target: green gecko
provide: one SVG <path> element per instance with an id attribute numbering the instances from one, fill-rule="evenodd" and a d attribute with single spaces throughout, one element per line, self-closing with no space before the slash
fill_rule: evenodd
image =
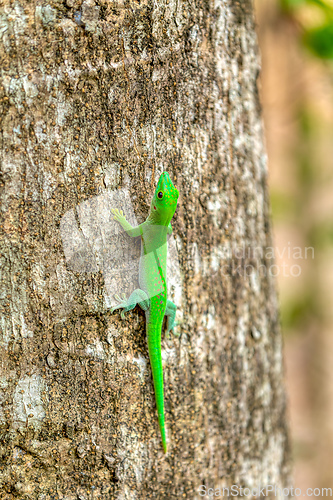
<path id="1" fill-rule="evenodd" d="M 139 281 L 140 289 L 136 289 L 127 300 L 116 297 L 120 304 L 112 308 L 111 312 L 122 307 L 121 315 L 124 319 L 124 313 L 133 309 L 137 304 L 145 311 L 147 340 L 155 393 L 155 397 L 162 442 L 164 452 L 167 453 L 167 446 L 165 428 L 164 405 L 163 374 L 161 351 L 161 335 L 163 319 L 167 315 L 167 333 L 175 327 L 176 306 L 173 302 L 167 299 L 167 234 L 172 234 L 172 228 L 170 222 L 176 210 L 179 193 L 173 184 L 167 172 L 163 172 L 159 179 L 151 204 L 150 211 L 146 221 L 133 228 L 126 220 L 121 210 L 111 209 L 115 220 L 121 225 L 128 235 L 132 237 L 141 236 L 141 255 L 139 267 Z"/>

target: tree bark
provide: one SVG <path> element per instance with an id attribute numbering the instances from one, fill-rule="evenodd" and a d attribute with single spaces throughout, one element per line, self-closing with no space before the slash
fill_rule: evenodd
<path id="1" fill-rule="evenodd" d="M 4 1 L 1 5 L 1 114 L 2 118 L 1 231 L 1 456 L 0 483 L 1 499 L 67 499 L 201 498 L 199 485 L 214 489 L 236 485 L 250 488 L 270 484 L 283 488 L 289 484 L 289 452 L 281 343 L 271 247 L 266 167 L 257 86 L 259 63 L 252 8 L 250 1 L 173 1 L 154 2 L 90 0 Z M 66 260 L 60 226 L 64 215 L 92 198 L 122 187 L 129 191 L 138 222 L 145 220 L 156 181 L 163 170 L 167 170 L 181 194 L 173 225 L 180 261 L 182 289 L 177 301 L 181 321 L 180 336 L 162 342 L 166 413 L 169 453 L 164 457 L 161 445 L 142 312 L 138 307 L 123 320 L 106 303 L 104 276 L 98 266 L 89 273 L 72 268 Z"/>

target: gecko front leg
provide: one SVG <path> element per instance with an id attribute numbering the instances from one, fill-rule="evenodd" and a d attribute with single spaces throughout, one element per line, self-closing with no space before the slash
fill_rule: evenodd
<path id="1" fill-rule="evenodd" d="M 145 223 L 142 224 L 134 227 L 128 222 L 123 214 L 123 211 L 116 208 L 115 209 L 111 209 L 112 214 L 114 215 L 113 219 L 115 220 L 119 223 L 129 236 L 134 237 L 140 236 L 142 232 L 142 229 L 145 224 Z"/>

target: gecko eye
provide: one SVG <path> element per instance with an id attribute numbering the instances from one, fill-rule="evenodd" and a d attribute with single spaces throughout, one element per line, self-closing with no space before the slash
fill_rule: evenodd
<path id="1" fill-rule="evenodd" d="M 163 197 L 163 192 L 160 191 L 160 193 L 159 191 L 157 195 L 159 199 L 162 199 Z"/>

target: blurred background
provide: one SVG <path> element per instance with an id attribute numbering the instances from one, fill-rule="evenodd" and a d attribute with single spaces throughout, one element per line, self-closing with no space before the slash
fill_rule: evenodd
<path id="1" fill-rule="evenodd" d="M 289 401 L 289 412 L 294 464 L 294 487 L 305 488 L 333 487 L 333 106 L 333 0 L 256 0 L 256 22 L 262 61 L 262 71 L 259 84 L 264 118 L 266 142 L 269 164 L 271 205 L 277 262 L 279 266 L 278 282 L 285 355 L 286 379 Z"/>

